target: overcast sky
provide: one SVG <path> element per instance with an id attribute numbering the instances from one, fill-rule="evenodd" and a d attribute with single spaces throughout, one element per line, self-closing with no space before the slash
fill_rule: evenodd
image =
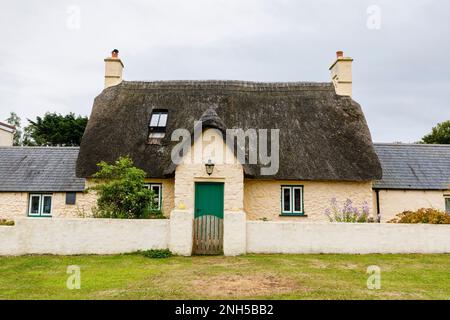
<path id="1" fill-rule="evenodd" d="M 342 50 L 353 59 L 354 99 L 362 105 L 375 142 L 416 142 L 437 123 L 450 119 L 450 2 L 445 0 L 398 0 L 394 1 L 332 0 L 297 1 L 293 0 L 205 0 L 48 1 L 23 1 L 3 1 L 0 13 L 0 120 L 4 120 L 12 110 L 24 118 L 33 118 L 48 111 L 89 115 L 94 97 L 103 90 L 104 59 L 114 47 L 120 49 L 120 55 L 125 65 L 124 76 L 126 80 L 216 79 L 266 81 L 330 81 L 328 68 L 333 61 L 337 50 Z"/>

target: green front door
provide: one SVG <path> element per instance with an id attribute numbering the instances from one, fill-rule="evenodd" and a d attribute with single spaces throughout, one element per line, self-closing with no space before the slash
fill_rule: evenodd
<path id="1" fill-rule="evenodd" d="M 195 183 L 195 218 L 200 217 L 206 215 L 212 215 L 222 219 L 223 218 L 224 204 L 224 183 Z"/>
<path id="2" fill-rule="evenodd" d="M 193 254 L 214 255 L 223 254 L 223 225 L 224 203 L 224 183 L 195 183 L 195 216 L 194 223 L 193 246 Z"/>

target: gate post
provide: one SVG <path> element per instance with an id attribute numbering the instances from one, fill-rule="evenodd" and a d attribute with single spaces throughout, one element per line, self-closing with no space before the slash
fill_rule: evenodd
<path id="1" fill-rule="evenodd" d="M 170 217 L 169 247 L 170 251 L 175 254 L 184 256 L 188 256 L 192 255 L 193 241 L 193 225 L 194 215 L 193 211 L 183 210 L 178 210 L 176 209 L 171 212 Z"/>
<path id="2" fill-rule="evenodd" d="M 224 254 L 226 256 L 235 256 L 247 253 L 246 252 L 246 216 L 245 212 L 241 211 L 225 211 L 224 214 L 224 244 L 223 242 Z"/>

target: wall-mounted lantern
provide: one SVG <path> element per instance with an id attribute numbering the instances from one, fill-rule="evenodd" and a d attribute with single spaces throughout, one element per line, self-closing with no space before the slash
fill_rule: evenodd
<path id="1" fill-rule="evenodd" d="M 206 164 L 205 163 L 206 172 L 209 176 L 210 175 L 213 173 L 214 167 L 215 166 L 214 163 L 213 164 L 210 158 Z"/>

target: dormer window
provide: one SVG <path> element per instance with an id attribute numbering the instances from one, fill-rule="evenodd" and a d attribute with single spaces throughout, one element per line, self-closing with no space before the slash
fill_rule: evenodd
<path id="1" fill-rule="evenodd" d="M 149 143 L 152 144 L 158 144 L 160 139 L 164 138 L 166 132 L 166 128 L 168 116 L 168 111 L 166 110 L 154 110 L 152 113 L 149 124 Z"/>

